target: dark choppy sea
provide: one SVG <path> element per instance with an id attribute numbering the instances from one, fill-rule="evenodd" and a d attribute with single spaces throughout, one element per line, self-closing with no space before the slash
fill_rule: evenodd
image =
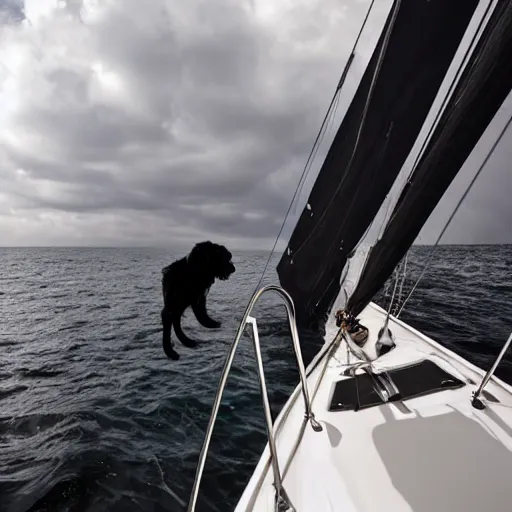
<path id="1" fill-rule="evenodd" d="M 209 331 L 198 326 L 189 313 L 183 327 L 201 343 L 195 351 L 178 346 L 182 358 L 177 364 L 165 358 L 161 348 L 159 311 L 161 307 L 160 269 L 176 256 L 163 250 L 139 249 L 54 249 L 0 249 L 0 512 L 151 511 L 183 511 L 192 485 L 197 459 L 224 359 L 248 299 L 257 282 L 267 257 L 265 253 L 239 253 L 234 256 L 237 272 L 231 280 L 214 284 L 208 299 L 212 316 L 224 322 L 221 330 Z M 455 351 L 487 369 L 512 328 L 512 246 L 438 247 L 433 263 L 401 317 Z M 235 504 L 256 463 L 266 439 L 250 342 L 246 340 L 240 348 L 215 431 L 201 489 L 199 511 L 227 511 Z M 278 409 L 297 382 L 284 310 L 269 296 L 257 308 L 271 401 Z M 413 278 L 418 272 L 429 248 L 414 248 L 407 264 Z M 510 354 L 496 373 L 512 384 L 512 358 Z M 319 347 L 312 338 L 303 339 L 305 358 L 310 358 Z M 383 292 L 377 301 L 387 308 L 388 299 Z M 272 269 L 265 282 L 276 279 Z"/>

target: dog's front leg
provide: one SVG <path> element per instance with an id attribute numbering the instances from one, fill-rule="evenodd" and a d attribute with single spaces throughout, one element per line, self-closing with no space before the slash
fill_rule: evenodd
<path id="1" fill-rule="evenodd" d="M 172 318 L 170 313 L 164 308 L 161 312 L 161 316 L 163 327 L 163 340 L 162 338 L 163 345 L 163 349 L 167 357 L 173 360 L 179 360 L 180 356 L 174 349 L 171 340 L 171 334 Z"/>
<path id="2" fill-rule="evenodd" d="M 210 318 L 206 310 L 206 296 L 200 296 L 192 305 L 192 309 L 199 323 L 203 326 L 207 328 L 217 328 L 221 326 L 221 323 L 217 321 Z"/>

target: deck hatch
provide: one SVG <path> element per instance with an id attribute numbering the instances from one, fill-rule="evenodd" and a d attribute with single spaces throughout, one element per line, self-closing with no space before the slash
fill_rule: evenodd
<path id="1" fill-rule="evenodd" d="M 387 372 L 399 390 L 401 395 L 396 399 L 406 400 L 450 389 L 456 389 L 465 386 L 464 382 L 444 370 L 431 360 L 424 360 L 400 369 L 391 370 Z M 328 411 L 336 411 L 357 410 L 384 404 L 384 402 L 375 389 L 374 381 L 371 376 L 365 373 L 351 378 L 338 381 L 335 385 Z"/>

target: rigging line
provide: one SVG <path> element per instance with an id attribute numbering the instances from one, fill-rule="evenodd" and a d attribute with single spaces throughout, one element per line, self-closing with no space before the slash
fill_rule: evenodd
<path id="1" fill-rule="evenodd" d="M 363 235 L 359 240 L 354 248 L 347 257 L 347 261 L 349 261 L 352 255 L 353 257 L 362 245 L 371 229 L 373 228 L 376 223 L 379 211 L 377 213 L 372 221 L 368 226 L 365 231 Z M 389 191 L 384 200 L 383 205 L 388 197 L 389 199 L 388 205 L 386 209 L 386 213 L 383 218 L 376 241 L 378 241 L 383 233 L 386 222 L 386 218 L 389 212 L 392 203 L 391 198 L 390 192 Z M 363 262 L 362 267 L 359 273 L 360 277 L 364 271 L 369 260 L 369 257 L 375 243 L 370 244 L 365 258 Z M 389 137 L 386 141 L 386 145 L 382 152 L 383 156 L 387 149 L 387 145 L 389 141 Z M 341 285 L 343 283 L 344 279 L 339 281 Z M 341 229 L 341 225 L 337 232 L 337 235 Z M 332 248 L 332 243 L 329 252 L 329 254 Z M 382 207 L 378 210 L 381 211 Z M 348 304 L 348 298 L 347 301 Z"/>
<path id="2" fill-rule="evenodd" d="M 409 173 L 406 182 L 401 187 L 402 192 L 410 181 L 412 176 L 418 165 L 419 161 L 425 150 L 427 144 L 431 137 L 433 131 L 437 125 L 449 99 L 451 96 L 470 57 L 472 52 L 476 46 L 476 40 L 483 30 L 484 20 L 490 17 L 491 8 L 495 0 L 490 0 L 484 12 L 469 44 L 447 92 L 426 137 L 423 142 Z M 391 217 L 387 218 L 393 202 L 390 193 L 388 196 L 390 199 L 377 239 L 377 241 L 381 239 L 387 227 L 391 222 L 395 216 L 397 212 L 392 210 Z M 363 268 L 360 274 L 361 276 L 369 259 L 374 246 L 369 249 Z M 408 299 L 406 297 L 403 305 Z M 401 313 L 401 308 L 397 315 Z M 398 194 L 398 199 L 401 197 Z"/>
<path id="3" fill-rule="evenodd" d="M 490 0 L 485 12 L 483 14 L 476 30 L 464 55 L 460 65 L 447 93 L 444 98 L 443 102 L 436 115 L 436 118 L 431 126 L 427 135 L 414 162 L 413 169 L 417 166 L 420 159 L 425 150 L 425 148 L 430 139 L 435 128 L 436 127 L 449 99 L 451 98 L 453 91 L 457 84 L 472 53 L 476 47 L 477 39 L 481 36 L 484 29 L 484 22 L 489 21 L 491 14 L 492 16 L 491 8 L 495 0 Z M 475 63 L 471 66 L 474 67 Z"/>
<path id="4" fill-rule="evenodd" d="M 373 94 L 376 83 L 395 23 L 401 4 L 401 0 L 395 0 L 394 7 L 391 17 L 390 23 L 385 33 L 382 47 L 379 55 L 366 100 L 357 135 L 353 151 L 350 160 L 345 169 L 344 174 L 329 202 L 325 208 L 316 225 L 319 226 L 327 212 L 333 202 L 336 195 L 340 189 L 355 157 L 361 134 L 365 123 L 366 117 Z M 327 258 L 329 258 L 337 240 L 338 235 L 344 228 L 347 216 L 339 226 L 327 252 Z M 305 239 L 295 251 L 292 255 L 291 261 L 311 238 L 316 228 L 313 228 Z M 329 282 L 328 286 L 325 287 L 320 299 L 317 300 L 316 305 L 323 299 L 335 279 L 335 275 Z M 314 291 L 327 270 L 325 268 L 318 276 L 313 286 Z M 382 156 L 386 152 L 390 134 L 393 123 L 392 122 L 387 134 L 386 143 L 382 151 Z M 375 221 L 375 217 L 366 229 L 364 235 L 365 237 Z M 352 209 L 355 199 L 354 194 L 348 212 Z M 306 305 L 309 306 L 311 302 L 311 296 Z M 367 258 L 364 265 L 369 260 Z M 361 187 L 360 183 L 357 190 Z M 359 239 L 358 246 L 361 241 Z"/>
<path id="5" fill-rule="evenodd" d="M 324 130 L 314 148 L 314 152 L 310 153 L 310 157 L 309 157 L 307 162 L 305 171 L 301 176 L 296 194 L 292 200 L 292 204 L 295 203 L 295 206 L 301 194 L 308 175 L 319 148 L 323 140 L 325 135 L 329 130 L 329 128 L 336 115 L 337 108 L 339 104 L 339 99 L 340 95 L 336 93 L 335 100 L 332 104 L 332 111 L 330 115 Z M 297 208 L 293 208 L 294 214 Z"/>
<path id="6" fill-rule="evenodd" d="M 378 214 L 381 210 L 380 208 L 379 211 L 370 224 L 369 224 L 364 233 L 359 240 L 352 251 L 348 255 L 347 259 L 350 259 L 352 257 L 350 255 L 354 256 L 356 252 L 363 243 L 367 236 L 369 232 L 374 226 L 376 222 Z M 386 213 L 382 221 L 382 223 L 379 229 L 379 232 L 377 240 L 379 239 L 384 229 L 385 225 L 385 221 L 391 205 L 391 197 L 389 192 L 384 200 L 383 205 L 389 197 L 388 205 L 386 209 Z M 385 149 L 387 149 L 387 141 L 386 145 Z M 371 252 L 371 246 L 369 250 Z"/>
<path id="7" fill-rule="evenodd" d="M 440 107 L 437 112 L 436 117 L 430 128 L 428 133 L 424 140 L 412 167 L 414 169 L 417 165 L 420 158 L 435 128 L 449 99 L 450 98 L 463 70 L 464 66 L 467 61 L 474 46 L 477 38 L 481 31 L 484 21 L 487 17 L 490 11 L 491 7 L 495 0 L 490 0 L 490 1 L 470 42 L 468 46 L 461 62 Z"/>
<path id="8" fill-rule="evenodd" d="M 340 94 L 337 94 L 335 99 L 330 117 L 315 149 L 310 161 L 306 172 L 301 177 L 299 181 L 298 189 L 297 193 L 295 197 L 295 206 L 297 205 L 298 199 L 301 194 L 308 175 L 311 169 L 311 167 L 326 133 L 327 133 L 334 122 L 339 104 Z M 348 70 L 350 64 L 347 64 L 345 68 L 344 73 Z M 343 75 L 339 83 L 345 82 L 344 81 Z M 293 213 L 295 214 L 297 208 L 293 208 Z"/>
<path id="9" fill-rule="evenodd" d="M 378 213 L 372 221 L 368 226 L 362 236 L 359 240 L 354 248 L 347 257 L 347 266 L 350 265 L 351 260 L 355 255 L 365 240 L 369 232 L 373 227 L 375 223 L 377 218 Z M 385 215 L 380 226 L 378 235 L 377 240 L 379 240 L 381 236 L 385 226 L 385 220 L 389 211 L 391 204 L 391 198 L 388 193 L 385 199 L 389 198 L 389 200 Z M 371 243 L 368 249 L 367 255 L 363 263 L 363 267 L 360 272 L 361 276 L 367 264 L 368 258 L 373 246 Z M 344 275 L 340 279 L 340 285 L 344 284 L 348 270 L 348 268 Z M 348 304 L 348 297 L 347 302 Z"/>
<path id="10" fill-rule="evenodd" d="M 344 228 L 354 205 L 356 196 L 362 185 L 360 182 L 357 186 L 357 192 L 353 194 L 352 198 L 350 201 L 350 205 L 343 220 L 337 228 L 335 233 L 332 237 L 331 243 L 325 254 L 326 259 L 330 260 L 333 251 L 337 243 L 339 235 Z M 375 166 L 372 176 L 368 179 L 372 180 L 375 174 L 382 164 L 382 160 L 386 153 L 389 141 L 388 137 L 384 146 L 381 151 L 381 159 L 378 166 Z M 326 267 L 324 266 L 314 283 L 312 290 L 315 290 L 320 281 L 327 271 Z M 329 288 L 336 276 L 334 276 L 330 281 L 328 286 L 324 288 L 321 298 L 316 302 L 317 306 L 329 290 Z M 376 220 L 375 216 L 372 221 L 367 227 L 363 236 L 366 237 Z M 349 254 L 353 254 L 355 250 L 362 242 L 362 237 L 357 243 L 355 248 L 351 250 Z M 366 266 L 368 260 L 368 256 L 363 265 L 363 271 Z M 308 307 L 311 301 L 311 297 L 307 303 Z M 341 243 L 343 247 L 344 239 Z"/>
<path id="11" fill-rule="evenodd" d="M 427 144 L 430 142 L 433 132 L 437 126 L 448 102 L 451 97 L 454 90 L 476 45 L 476 40 L 481 33 L 484 22 L 490 15 L 491 8 L 495 0 L 490 0 L 490 1 L 469 44 L 453 79 L 433 122 L 430 127 L 417 155 L 409 173 L 406 181 L 402 187 L 402 191 L 410 182 L 412 176 L 418 165 L 421 158 L 424 154 Z M 386 228 L 390 224 L 397 212 L 393 212 L 391 217 L 386 224 Z"/>
<path id="12" fill-rule="evenodd" d="M 305 167 L 302 173 L 288 208 L 283 221 L 265 265 L 260 278 L 256 286 L 255 290 L 258 289 L 263 279 L 271 259 L 275 251 L 276 247 L 285 225 L 288 217 L 291 211 L 295 200 L 301 187 L 301 183 L 307 173 L 307 167 L 314 150 L 321 136 L 322 131 L 331 114 L 332 108 L 339 91 L 337 88 L 331 102 L 331 103 L 322 123 L 322 125 L 316 139 Z"/>
<path id="13" fill-rule="evenodd" d="M 374 4 L 376 0 L 372 0 L 366 14 L 353 46 L 351 52 L 343 70 L 327 112 L 308 158 L 303 172 L 299 181 L 299 189 L 294 195 L 292 199 L 292 205 L 301 192 L 306 178 L 319 147 L 327 130 L 326 123 L 329 124 L 328 117 L 335 115 L 339 101 L 339 92 L 344 84 L 355 55 L 356 48 Z M 289 214 L 290 209 L 285 216 L 285 222 Z"/>
<path id="14" fill-rule="evenodd" d="M 512 122 L 512 114 L 503 128 L 478 170 L 466 189 L 463 195 L 460 199 L 457 204 L 431 250 L 426 263 L 420 275 L 409 293 L 405 299 L 403 304 L 398 313 L 397 317 L 400 315 L 406 304 L 414 292 L 423 276 L 431 261 L 435 250 L 458 210 L 472 188 L 482 171 L 493 154 L 497 146 L 503 137 Z"/>
<path id="15" fill-rule="evenodd" d="M 392 198 L 390 193 L 388 193 L 387 198 L 389 198 L 389 200 L 384 217 L 377 236 L 377 241 L 380 240 L 385 229 L 386 223 L 386 219 L 388 216 L 392 203 Z"/>
<path id="16" fill-rule="evenodd" d="M 367 114 L 375 86 L 389 41 L 394 24 L 401 4 L 401 0 L 395 0 L 394 7 L 390 24 L 386 32 L 382 48 L 380 53 L 367 97 L 356 138 L 354 148 L 349 162 L 344 171 L 343 176 L 333 194 L 330 201 L 324 209 L 317 223 L 317 227 L 320 224 L 333 202 L 336 195 L 340 190 L 346 176 L 352 165 L 359 143 L 363 127 L 364 127 Z M 298 253 L 310 239 L 315 230 L 313 229 L 305 239 L 295 251 L 294 256 Z"/>
<path id="17" fill-rule="evenodd" d="M 347 261 L 353 257 L 361 246 L 366 238 L 370 230 L 374 227 L 378 213 L 377 214 L 372 221 L 367 227 L 365 231 L 355 246 L 350 252 L 347 257 Z M 388 141 L 386 141 L 386 146 L 382 152 L 383 156 L 387 148 Z M 331 244 L 328 252 L 330 253 L 333 245 Z M 337 232 L 338 235 L 339 231 L 343 228 L 340 226 Z M 384 217 L 383 223 L 386 221 Z M 389 197 L 387 195 L 385 199 Z M 339 282 L 343 282 L 343 278 L 342 280 Z M 382 229 L 382 225 L 381 227 L 380 229 Z M 389 210 L 389 204 L 388 207 Z"/>
<path id="18" fill-rule="evenodd" d="M 386 321 L 388 320 L 391 313 L 391 311 L 395 297 L 397 289 L 399 277 L 398 268 L 395 271 L 395 282 L 388 310 L 387 312 Z"/>
<path id="19" fill-rule="evenodd" d="M 396 317 L 396 315 L 399 310 L 401 302 L 403 295 L 403 287 L 405 282 L 407 270 L 407 260 L 409 252 L 409 251 L 405 254 L 405 258 L 402 260 L 401 267 L 401 278 L 399 287 L 398 292 L 398 297 L 397 297 L 394 309 L 394 314 Z"/>
<path id="20" fill-rule="evenodd" d="M 322 131 L 327 121 L 335 101 L 341 89 L 344 84 L 354 57 L 356 48 L 363 31 L 365 27 L 371 11 L 374 5 L 376 0 L 372 0 L 367 11 L 348 60 L 344 68 L 328 109 L 323 121 L 319 132 L 316 138 L 309 156 L 290 204 L 269 256 L 259 281 L 256 287 L 256 289 L 260 286 L 271 259 L 275 251 L 276 246 L 284 228 L 284 226 L 288 217 L 298 192 L 300 184 L 304 177 L 309 162 L 319 139 Z"/>
<path id="21" fill-rule="evenodd" d="M 348 267 L 350 264 L 351 259 L 357 252 L 363 243 L 366 237 L 376 222 L 376 218 L 375 216 L 371 223 L 367 227 L 364 233 L 355 246 L 347 256 L 346 260 L 347 262 L 345 266 L 346 270 L 343 275 L 343 268 L 342 270 L 342 274 L 339 279 L 340 287 L 341 289 L 348 273 Z M 333 276 L 316 302 L 315 307 L 322 301 L 337 276 Z M 339 233 L 344 228 L 344 222 L 339 227 L 327 252 L 328 260 L 332 252 L 336 240 Z M 361 269 L 358 275 L 361 275 L 365 268 L 372 248 L 372 246 L 369 248 Z M 325 273 L 325 268 L 324 271 L 319 275 L 314 284 L 313 289 L 316 287 Z M 386 145 L 382 152 L 383 156 L 387 148 L 387 140 Z M 352 200 L 350 209 L 352 208 L 353 202 Z M 309 300 L 307 304 L 309 306 L 310 302 Z M 348 302 L 348 296 L 347 298 L 346 305 Z M 385 219 L 383 221 L 384 224 Z"/>
<path id="22" fill-rule="evenodd" d="M 299 185 L 303 184 L 306 178 L 316 154 L 326 132 L 331 118 L 333 114 L 335 104 L 339 95 L 339 88 L 337 87 L 331 101 L 326 114 L 323 120 L 319 131 L 317 135 L 312 148 L 308 156 L 304 169 L 302 173 L 299 181 Z M 298 195 L 298 188 L 292 199 L 292 206 Z M 285 218 L 287 218 L 288 212 Z"/>

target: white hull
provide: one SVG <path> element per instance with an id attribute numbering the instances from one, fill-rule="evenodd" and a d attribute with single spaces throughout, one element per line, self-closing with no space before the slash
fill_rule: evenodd
<path id="1" fill-rule="evenodd" d="M 412 512 L 466 512 L 477 511 L 510 512 L 512 507 L 512 387 L 493 376 L 481 397 L 487 408 L 479 411 L 471 405 L 471 399 L 485 372 L 401 321 L 391 317 L 389 325 L 397 347 L 372 363 L 375 372 L 403 367 L 428 359 L 466 384 L 461 388 L 438 391 L 419 397 L 358 410 L 328 411 L 335 383 L 348 377 L 342 375 L 347 363 L 347 348 L 344 341 L 330 351 L 327 343 L 308 368 L 308 386 L 315 416 L 324 429 L 316 433 L 308 422 L 304 430 L 304 403 L 298 386 L 277 418 L 274 429 L 280 469 L 284 475 L 283 486 L 297 512 Z M 275 512 L 275 490 L 268 443 L 260 460 L 234 512 Z M 359 317 L 361 323 L 370 329 L 370 337 L 364 348 L 374 346 L 378 330 L 382 327 L 386 313 L 372 302 Z M 333 339 L 335 331 L 329 327 L 326 338 Z M 356 360 L 351 354 L 350 364 Z"/>

